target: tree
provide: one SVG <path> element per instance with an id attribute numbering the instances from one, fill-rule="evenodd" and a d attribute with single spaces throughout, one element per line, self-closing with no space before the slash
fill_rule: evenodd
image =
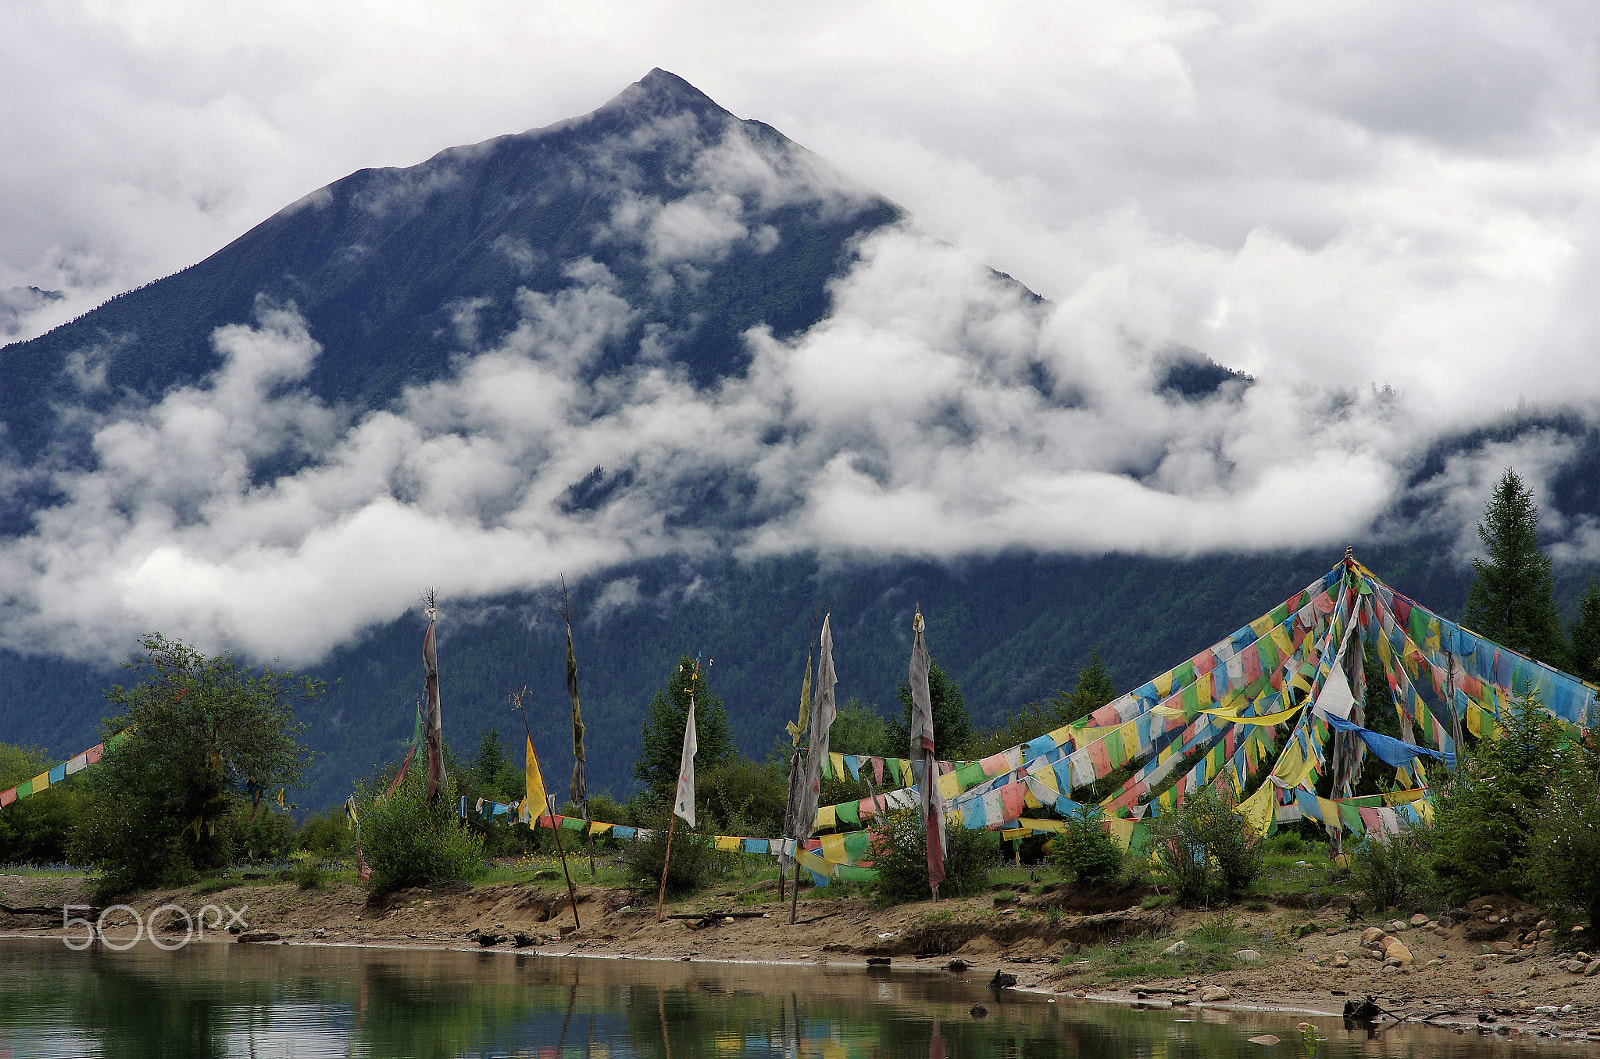
<path id="1" fill-rule="evenodd" d="M 0 863 L 57 863 L 65 860 L 68 837 L 79 812 L 82 788 L 75 781 L 67 784 L 54 784 L 46 790 L 18 800 L 0 812 Z M 41 750 L 0 743 L 0 791 L 33 778 L 48 769 L 54 763 Z"/>
<path id="2" fill-rule="evenodd" d="M 934 723 L 935 753 L 940 760 L 948 760 L 966 753 L 972 742 L 972 727 L 959 686 L 947 676 L 937 662 L 931 662 L 929 672 L 929 691 Z M 897 755 L 907 753 L 910 741 L 910 722 L 913 707 L 909 682 L 902 682 L 897 690 L 902 706 L 902 715 L 891 726 L 891 740 Z"/>
<path id="3" fill-rule="evenodd" d="M 1462 622 L 1483 636 L 1537 660 L 1559 666 L 1566 663 L 1566 650 L 1559 615 L 1554 602 L 1550 558 L 1539 548 L 1538 531 L 1539 514 L 1532 495 L 1515 472 L 1508 468 L 1485 508 L 1484 519 L 1478 525 L 1478 534 L 1488 555 L 1472 559 L 1475 575 Z"/>
<path id="4" fill-rule="evenodd" d="M 864 704 L 854 697 L 838 707 L 830 732 L 830 747 L 834 752 L 867 756 L 899 756 L 905 748 L 892 748 L 890 744 L 889 725 L 873 707 Z"/>
<path id="5" fill-rule="evenodd" d="M 1090 657 L 1080 671 L 1074 688 L 1071 692 L 1057 691 L 1051 700 L 1061 725 L 1080 719 L 1114 700 L 1118 693 L 1107 672 L 1096 647 L 1092 647 Z"/>
<path id="6" fill-rule="evenodd" d="M 482 733 L 471 769 L 471 794 L 503 801 L 519 800 L 525 790 L 525 772 L 513 764 L 497 729 L 492 727 Z"/>
<path id="7" fill-rule="evenodd" d="M 104 696 L 118 709 L 103 722 L 108 748 L 102 760 L 84 773 L 88 804 L 71 842 L 75 858 L 100 866 L 106 889 L 115 892 L 165 881 L 178 882 L 199 868 L 220 866 L 229 859 L 228 829 L 216 827 L 223 816 L 242 802 L 247 808 L 246 790 L 256 790 L 266 799 L 298 784 L 307 756 L 298 738 L 303 728 L 293 720 L 292 700 L 314 701 L 326 688 L 323 682 L 263 667 L 259 673 L 240 666 L 229 653 L 210 658 L 177 640 L 149 633 L 124 667 L 142 677 L 136 687 L 113 686 Z"/>
<path id="8" fill-rule="evenodd" d="M 1595 683 L 1600 683 L 1600 579 L 1591 579 L 1579 602 L 1578 611 L 1571 626 L 1570 643 L 1571 672 L 1583 679 Z"/>
<path id="9" fill-rule="evenodd" d="M 1560 724 L 1546 712 L 1536 691 L 1529 690 L 1502 708 L 1495 737 L 1478 740 L 1451 774 L 1435 773 L 1436 808 L 1429 841 L 1432 869 L 1449 900 L 1462 901 L 1482 893 L 1521 891 L 1525 880 L 1524 859 L 1535 845 L 1529 839 L 1551 793 L 1567 785 L 1567 778 L 1581 773 L 1592 787 L 1594 774 L 1585 769 L 1581 748 L 1565 734 Z"/>
<path id="10" fill-rule="evenodd" d="M 694 698 L 697 726 L 696 769 L 710 769 L 732 758 L 736 754 L 722 702 L 711 690 L 704 673 L 697 672 L 694 659 L 683 655 L 674 667 L 665 686 L 657 691 L 647 708 L 640 754 L 634 766 L 634 776 L 644 784 L 652 797 L 659 801 L 670 797 L 675 792 L 691 692 Z"/>

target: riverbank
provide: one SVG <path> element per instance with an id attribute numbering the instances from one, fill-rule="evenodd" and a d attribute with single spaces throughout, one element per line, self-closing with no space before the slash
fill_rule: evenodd
<path id="1" fill-rule="evenodd" d="M 978 981 L 1000 974 L 1014 976 L 1017 989 L 1154 1006 L 1239 1007 L 1337 1016 L 1347 1001 L 1374 996 L 1382 1008 L 1464 1031 L 1558 1035 L 1600 1040 L 1600 954 L 1583 951 L 1588 931 L 1559 927 L 1512 898 L 1483 898 L 1450 915 L 1353 920 L 1260 901 L 1214 912 L 1132 907 L 1099 912 L 1078 912 L 1065 892 L 991 895 L 880 908 L 863 898 L 806 890 L 791 926 L 788 906 L 767 886 L 668 903 L 667 914 L 688 917 L 656 922 L 654 901 L 623 889 L 579 885 L 576 924 L 565 888 L 504 884 L 400 891 L 377 900 L 347 881 L 305 891 L 286 881 L 261 880 L 220 889 L 207 885 L 143 893 L 126 901 L 144 919 L 163 905 L 197 912 L 210 904 L 246 936 L 272 943 L 484 949 L 585 957 L 846 965 L 888 960 L 893 967 L 941 968 L 958 959 L 962 977 Z M 0 876 L 0 903 L 12 907 L 90 904 L 82 876 Z M 0 913 L 0 933 L 12 936 L 61 936 L 60 918 Z M 185 935 L 183 919 L 167 910 L 156 926 L 168 945 Z M 106 919 L 112 939 L 132 936 L 132 917 L 121 911 Z M 236 941 L 213 930 L 205 940 Z"/>

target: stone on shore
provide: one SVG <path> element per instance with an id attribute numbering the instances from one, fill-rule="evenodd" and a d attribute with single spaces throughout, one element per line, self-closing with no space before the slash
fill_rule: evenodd
<path id="1" fill-rule="evenodd" d="M 1232 999 L 1232 993 L 1227 987 L 1216 985 L 1210 985 L 1202 988 L 1199 994 L 1199 1000 L 1203 1003 L 1211 1003 L 1224 1001 Z"/>

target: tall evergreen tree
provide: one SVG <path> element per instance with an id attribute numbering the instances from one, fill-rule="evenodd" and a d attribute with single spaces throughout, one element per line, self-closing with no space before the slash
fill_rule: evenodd
<path id="1" fill-rule="evenodd" d="M 1600 579 L 1591 579 L 1579 602 L 1578 611 L 1571 626 L 1569 652 L 1573 673 L 1590 682 L 1600 683 Z"/>
<path id="2" fill-rule="evenodd" d="M 1488 555 L 1471 560 L 1476 576 L 1470 589 L 1463 623 L 1483 636 L 1550 665 L 1562 666 L 1567 663 L 1567 651 L 1558 611 L 1554 602 L 1550 559 L 1538 545 L 1539 514 L 1532 495 L 1515 472 L 1508 468 L 1486 507 L 1477 531 Z"/>
<path id="3" fill-rule="evenodd" d="M 664 688 L 657 691 L 647 708 L 640 754 L 634 765 L 634 774 L 657 799 L 668 799 L 675 792 L 691 693 L 695 696 L 697 749 L 695 760 L 697 769 L 709 770 L 733 759 L 736 754 L 722 700 L 711 691 L 704 672 L 696 672 L 694 659 L 683 655 L 675 665 Z"/>
<path id="4" fill-rule="evenodd" d="M 929 691 L 934 721 L 935 753 L 939 760 L 958 758 L 967 752 L 973 741 L 972 727 L 959 686 L 947 676 L 937 662 L 931 662 L 929 670 Z M 901 716 L 892 725 L 891 741 L 895 755 L 907 753 L 910 740 L 910 721 L 913 707 L 909 682 L 901 682 L 897 692 L 902 705 Z"/>
<path id="5" fill-rule="evenodd" d="M 1057 691 L 1051 702 L 1061 723 L 1069 723 L 1087 715 L 1115 699 L 1118 693 L 1099 655 L 1097 647 L 1093 647 L 1089 659 L 1080 671 L 1075 686 L 1071 692 Z"/>

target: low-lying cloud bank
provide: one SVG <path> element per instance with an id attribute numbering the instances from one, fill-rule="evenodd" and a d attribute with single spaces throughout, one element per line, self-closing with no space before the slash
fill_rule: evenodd
<path id="1" fill-rule="evenodd" d="M 1014 549 L 1091 553 L 1112 549 L 1166 555 L 1311 546 L 1334 548 L 1370 533 L 1401 491 L 1405 467 L 1435 434 L 1395 393 L 1281 384 L 1270 377 L 1222 383 L 1210 396 L 1185 397 L 1164 386 L 1176 355 L 1113 338 L 1087 340 L 1070 315 L 908 226 L 894 226 L 866 236 L 851 267 L 834 282 L 829 317 L 786 341 L 760 328 L 745 335 L 752 361 L 745 374 L 699 389 L 668 359 L 640 357 L 618 373 L 592 377 L 596 355 L 625 332 L 634 311 L 605 267 L 587 258 L 569 263 L 566 290 L 522 295 L 519 324 L 437 382 L 409 389 L 391 408 L 358 412 L 329 406 L 299 386 L 321 348 L 293 307 L 261 305 L 255 322 L 220 328 L 212 338 L 225 363 L 205 381 L 82 425 L 92 439 L 93 467 L 37 468 L 64 499 L 38 515 L 34 533 L 0 543 L 0 641 L 13 648 L 99 659 L 122 657 L 133 634 L 148 629 L 301 664 L 415 604 L 418 587 L 436 583 L 457 599 L 541 586 L 643 558 L 731 550 L 746 557 L 814 550 L 827 554 L 948 558 Z M 1471 520 L 1505 461 L 1539 482 L 1569 454 L 1560 435 L 1537 433 L 1454 460 L 1428 484 L 1427 508 L 1446 524 Z M 745 239 L 751 230 L 733 217 L 722 237 Z M 683 242 L 703 256 L 709 236 Z"/>

